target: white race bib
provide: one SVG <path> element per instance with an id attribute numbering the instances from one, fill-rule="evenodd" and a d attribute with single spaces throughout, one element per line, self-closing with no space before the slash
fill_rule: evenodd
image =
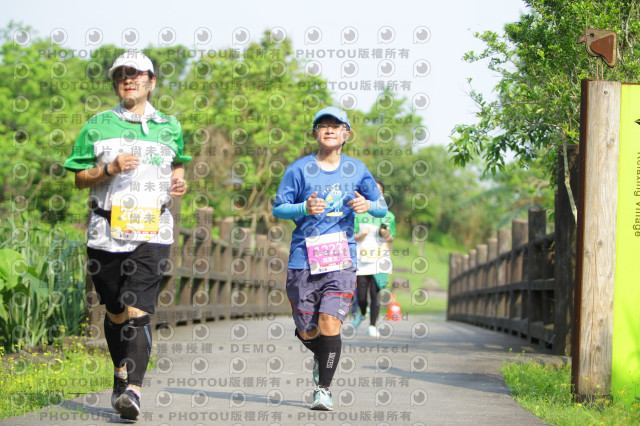
<path id="1" fill-rule="evenodd" d="M 352 262 L 347 237 L 345 231 L 314 237 L 305 238 L 310 268 L 310 272 L 312 275 L 340 270 L 348 268 L 352 266 Z"/>

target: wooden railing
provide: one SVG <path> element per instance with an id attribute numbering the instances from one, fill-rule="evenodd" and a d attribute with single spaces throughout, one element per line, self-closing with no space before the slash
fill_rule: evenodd
<path id="1" fill-rule="evenodd" d="M 555 232 L 546 233 L 546 212 L 536 209 L 529 209 L 528 220 L 513 220 L 511 230 L 499 230 L 497 236 L 471 250 L 465 255 L 453 253 L 450 258 L 449 291 L 447 318 L 517 335 L 553 349 L 556 354 L 570 354 L 575 265 L 575 239 L 576 227 L 564 179 L 564 163 L 561 158 L 555 212 Z M 577 146 L 568 149 L 570 180 L 573 194 L 577 194 Z"/>
<path id="2" fill-rule="evenodd" d="M 290 313 L 291 308 L 285 290 L 285 285 L 289 250 L 280 243 L 268 241 L 267 235 L 252 235 L 247 228 L 236 226 L 233 218 L 222 219 L 219 224 L 220 238 L 211 238 L 213 223 L 213 208 L 198 209 L 198 221 L 195 229 L 180 227 L 176 219 L 174 229 L 174 243 L 171 248 L 170 259 L 158 292 L 156 312 L 152 317 L 153 326 L 167 325 L 171 326 L 222 319 L 269 316 Z M 101 331 L 105 313 L 104 305 L 99 304 L 89 275 L 87 281 L 87 304 L 89 311 L 91 327 L 97 326 Z M 175 203 L 170 207 L 175 219 L 180 215 L 180 203 Z"/>
<path id="3" fill-rule="evenodd" d="M 544 235 L 546 227 L 545 212 L 540 210 L 529 210 L 529 222 L 522 220 L 513 220 L 512 230 L 499 230 L 497 238 L 489 238 L 486 244 L 479 245 L 466 255 L 452 254 L 450 260 L 450 271 L 448 319 L 467 322 L 497 330 L 509 332 L 551 345 L 553 338 L 554 310 L 554 255 L 553 251 L 554 233 Z"/>

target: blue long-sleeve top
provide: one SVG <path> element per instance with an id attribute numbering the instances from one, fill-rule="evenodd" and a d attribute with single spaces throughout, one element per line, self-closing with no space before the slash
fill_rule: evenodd
<path id="1" fill-rule="evenodd" d="M 332 171 L 325 171 L 320 168 L 313 154 L 296 161 L 287 168 L 275 198 L 273 214 L 276 218 L 293 220 L 297 227 L 293 230 L 289 262 L 289 269 L 308 269 L 309 265 L 306 247 L 305 238 L 345 231 L 346 233 L 353 265 L 357 265 L 356 247 L 353 230 L 355 213 L 347 203 L 356 196 L 356 191 L 370 201 L 371 205 L 369 212 L 374 217 L 384 217 L 388 209 L 373 177 L 363 162 L 342 154 L 339 167 Z M 325 212 L 317 215 L 306 215 L 305 202 L 314 192 L 318 192 L 317 197 L 325 200 Z"/>

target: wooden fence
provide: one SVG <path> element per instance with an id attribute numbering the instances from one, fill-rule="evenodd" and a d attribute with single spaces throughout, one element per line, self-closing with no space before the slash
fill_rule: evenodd
<path id="1" fill-rule="evenodd" d="M 564 182 L 564 163 L 561 157 L 555 213 L 555 232 L 546 233 L 546 212 L 536 209 L 529 209 L 528 220 L 513 220 L 511 230 L 499 230 L 496 238 L 491 238 L 465 255 L 453 253 L 450 258 L 449 289 L 447 318 L 517 335 L 553 349 L 556 354 L 570 354 L 575 264 L 575 238 L 576 226 Z M 573 146 L 568 149 L 570 184 L 573 194 L 577 194 L 577 147 Z"/>
<path id="2" fill-rule="evenodd" d="M 199 208 L 197 225 L 195 229 L 180 227 L 177 219 L 174 228 L 174 243 L 171 248 L 170 260 L 158 292 L 156 312 L 152 317 L 152 326 L 168 325 L 172 326 L 223 319 L 267 316 L 290 313 L 291 308 L 285 290 L 285 284 L 289 250 L 280 243 L 269 241 L 267 235 L 252 235 L 247 228 L 236 226 L 233 218 L 225 218 L 219 223 L 220 239 L 211 238 L 213 223 L 213 208 Z M 101 331 L 105 313 L 104 305 L 99 305 L 91 278 L 87 275 L 86 296 L 91 328 Z M 170 210 L 176 219 L 180 214 L 180 203 L 173 203 Z"/>

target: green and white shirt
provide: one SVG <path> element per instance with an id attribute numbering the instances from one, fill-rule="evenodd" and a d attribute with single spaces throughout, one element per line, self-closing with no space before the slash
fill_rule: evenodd
<path id="1" fill-rule="evenodd" d="M 90 199 L 93 205 L 109 212 L 114 207 L 125 212 L 127 207 L 133 215 L 137 211 L 147 211 L 160 212 L 159 208 L 170 200 L 172 165 L 190 161 L 191 157 L 184 155 L 184 143 L 180 124 L 176 118 L 156 111 L 148 104 L 156 119 L 147 122 L 148 132 L 144 132 L 141 123 L 125 121 L 112 110 L 102 112 L 89 119 L 81 131 L 75 143 L 73 151 L 64 164 L 67 169 L 76 172 L 113 162 L 120 153 L 132 153 L 140 158 L 141 163 L 136 169 L 120 173 L 108 178 L 103 182 L 90 188 Z M 144 242 L 163 244 L 173 244 L 173 217 L 167 208 L 160 216 L 158 232 L 142 237 L 135 232 L 127 236 L 123 235 L 117 238 L 112 237 L 112 230 L 108 220 L 92 212 L 90 219 L 87 245 L 92 248 L 112 252 L 130 252 Z M 145 210 L 148 206 L 154 210 Z"/>
<path id="2" fill-rule="evenodd" d="M 396 222 L 395 215 L 390 211 L 382 218 L 376 218 L 367 213 L 355 214 L 354 231 L 356 234 L 362 229 L 369 229 L 368 233 L 361 241 L 357 242 L 358 265 L 357 275 L 373 275 L 383 273 L 388 274 L 392 272 L 392 263 L 389 244 L 379 234 L 381 224 L 386 224 L 392 237 L 396 237 Z"/>

